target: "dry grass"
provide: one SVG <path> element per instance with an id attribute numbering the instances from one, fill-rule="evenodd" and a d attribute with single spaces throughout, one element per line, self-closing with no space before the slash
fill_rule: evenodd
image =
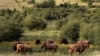
<path id="1" fill-rule="evenodd" d="M 28 53 L 24 55 L 23 56 L 68 56 L 68 45 L 62 45 L 58 44 L 59 46 L 58 50 L 55 54 L 55 52 L 50 52 L 52 51 L 48 52 L 50 51 L 44 52 L 41 48 L 40 50 L 40 45 L 36 45 L 32 42 L 34 41 L 26 41 L 28 42 L 24 42 L 28 44 L 32 47 L 32 51 L 33 50 L 31 54 Z M 0 44 L 0 56 L 22 56 L 21 54 L 16 54 L 12 49 L 12 45 L 16 42 L 3 42 L 1 43 Z M 90 48 L 85 50 L 82 54 L 82 56 L 100 56 L 100 47 L 94 46 L 91 45 Z M 77 56 L 76 52 L 75 54 L 74 52 L 74 56 Z"/>
<path id="2" fill-rule="evenodd" d="M 0 0 L 0 9 L 4 8 L 5 9 L 10 8 L 8 9 L 12 9 L 16 8 L 18 10 L 22 11 L 21 7 L 25 6 L 26 7 L 31 7 L 35 5 L 32 4 L 28 4 L 27 1 L 21 2 L 20 1 L 21 0 L 18 0 L 19 2 L 19 6 L 18 3 L 15 2 L 15 0 Z M 62 4 L 66 2 L 71 4 L 78 3 L 80 5 L 88 6 L 87 5 L 87 3 L 80 2 L 82 1 L 80 0 L 54 0 L 56 1 L 56 5 L 58 5 L 62 3 Z M 43 1 L 47 1 L 45 0 L 36 0 L 37 3 L 42 3 Z M 100 5 L 100 3 L 96 3 L 98 2 L 94 3 L 92 4 L 94 5 Z"/>
<path id="3" fill-rule="evenodd" d="M 59 36 L 60 35 L 60 31 L 54 30 L 52 31 L 29 31 L 22 34 L 25 35 L 31 35 L 29 36 L 36 35 L 46 35 L 51 36 L 55 35 Z"/>

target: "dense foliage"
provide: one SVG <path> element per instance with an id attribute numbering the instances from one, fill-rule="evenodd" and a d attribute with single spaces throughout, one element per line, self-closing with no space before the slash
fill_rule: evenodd
<path id="1" fill-rule="evenodd" d="M 5 9 L 1 10 L 0 11 L 0 23 L 1 21 L 0 28 L 0 42 L 1 40 L 6 41 L 13 40 L 17 39 L 16 40 L 20 37 L 21 37 L 22 32 L 22 28 L 25 32 L 26 29 L 24 28 L 28 28 L 31 31 L 38 30 L 42 30 L 46 32 L 46 33 L 44 34 L 44 33 L 41 35 L 48 35 L 48 36 L 45 37 L 48 37 L 49 36 L 48 34 L 47 31 L 51 30 L 52 31 L 56 30 L 60 32 L 60 34 L 56 33 L 56 34 L 52 36 L 61 37 L 65 37 L 67 38 L 69 42 L 76 42 L 76 41 L 81 39 L 85 39 L 89 40 L 92 44 L 98 45 L 96 44 L 100 45 L 100 40 L 99 42 L 100 36 L 100 8 L 98 7 L 93 8 L 84 6 L 79 6 L 78 4 L 74 4 L 72 5 L 67 3 L 61 4 L 58 6 L 56 6 L 54 0 L 48 0 L 50 1 L 46 1 L 40 4 L 35 4 L 35 6 L 30 8 L 23 8 L 23 12 L 22 13 L 17 11 L 18 10 L 14 10 L 12 11 L 8 9 L 4 10 Z M 54 38 L 56 37 L 51 37 Z"/>
<path id="2" fill-rule="evenodd" d="M 21 15 L 19 12 L 14 10 L 15 11 L 12 11 L 8 9 L 4 10 L 0 10 L 1 11 L 2 11 L 0 14 L 0 24 L 1 22 L 0 27 L 0 42 L 3 41 L 10 41 L 19 40 L 19 38 L 23 35 L 21 35 L 23 31 L 22 30 L 21 18 L 23 18 L 19 15 Z"/>
<path id="3" fill-rule="evenodd" d="M 45 29 L 47 25 L 46 21 L 42 19 L 39 17 L 34 17 L 34 15 L 30 15 L 26 17 L 23 21 L 24 28 L 25 27 L 26 27 L 30 30 L 37 29 L 37 30 L 41 30 Z"/>

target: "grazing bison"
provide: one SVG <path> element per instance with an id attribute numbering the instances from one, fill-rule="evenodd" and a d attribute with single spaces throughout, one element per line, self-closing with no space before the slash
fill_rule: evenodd
<path id="1" fill-rule="evenodd" d="M 14 51 L 16 51 L 16 45 L 19 44 L 25 44 L 22 42 L 18 42 L 16 43 L 12 46 Z"/>
<path id="2" fill-rule="evenodd" d="M 51 43 L 43 42 L 41 48 L 47 50 L 52 50 L 56 52 L 58 48 L 58 45 L 54 44 L 56 43 Z"/>
<path id="3" fill-rule="evenodd" d="M 54 43 L 54 40 L 52 39 L 48 39 L 45 41 L 49 44 Z"/>
<path id="4" fill-rule="evenodd" d="M 87 40 L 79 40 L 81 41 L 77 41 L 77 43 L 82 45 L 86 48 L 90 48 L 89 47 L 90 42 Z"/>
<path id="5" fill-rule="evenodd" d="M 20 53 L 31 52 L 32 48 L 27 44 L 20 42 L 16 43 L 13 47 L 14 51 L 18 52 L 16 53 L 22 52 Z"/>
<path id="6" fill-rule="evenodd" d="M 60 38 L 59 42 L 60 40 L 60 44 L 68 44 L 68 42 L 66 38 Z"/>
<path id="7" fill-rule="evenodd" d="M 30 52 L 32 48 L 28 45 L 26 44 L 17 44 L 16 47 L 16 51 L 17 53 L 22 52 L 20 53 Z"/>
<path id="8" fill-rule="evenodd" d="M 35 42 L 35 44 L 41 44 L 41 43 L 40 39 L 36 39 Z"/>
<path id="9" fill-rule="evenodd" d="M 69 46 L 69 55 L 71 55 L 72 56 L 73 52 L 78 52 L 79 56 L 80 56 L 81 53 L 85 51 L 86 48 L 89 48 L 89 41 L 85 40 L 81 41 L 79 41 L 75 44 Z"/>

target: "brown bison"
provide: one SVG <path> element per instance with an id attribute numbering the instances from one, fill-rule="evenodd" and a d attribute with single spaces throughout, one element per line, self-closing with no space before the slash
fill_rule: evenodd
<path id="1" fill-rule="evenodd" d="M 19 42 L 17 43 L 13 46 L 13 48 L 17 53 L 22 53 L 31 52 L 32 48 L 27 44 L 21 42 Z"/>
<path id="2" fill-rule="evenodd" d="M 54 44 L 56 43 L 51 43 L 43 42 L 41 48 L 44 49 L 46 50 L 44 51 L 48 50 L 52 50 L 56 52 L 58 48 L 58 45 Z"/>
<path id="3" fill-rule="evenodd" d="M 18 42 L 16 43 L 12 46 L 14 51 L 18 50 L 15 48 L 17 48 L 16 45 L 19 44 L 25 44 L 22 42 Z"/>
<path id="4" fill-rule="evenodd" d="M 40 39 L 36 39 L 35 42 L 35 44 L 41 44 L 41 43 Z"/>
<path id="5" fill-rule="evenodd" d="M 17 51 L 16 49 L 17 54 L 19 52 L 25 53 L 26 52 L 30 52 L 31 51 L 31 47 L 29 45 L 25 44 L 17 44 L 16 47 Z"/>
<path id="6" fill-rule="evenodd" d="M 89 48 L 89 41 L 85 40 L 81 40 L 83 41 L 79 41 L 75 44 L 69 46 L 69 55 L 71 55 L 72 56 L 73 52 L 78 52 L 79 56 L 80 56 L 81 53 L 85 51 L 86 48 Z"/>
<path id="7" fill-rule="evenodd" d="M 60 44 L 68 44 L 68 42 L 66 38 L 60 38 L 59 40 Z"/>
<path id="8" fill-rule="evenodd" d="M 47 39 L 46 42 L 47 43 L 49 44 L 54 43 L 54 40 L 52 39 Z"/>
<path id="9" fill-rule="evenodd" d="M 87 40 L 81 40 L 76 42 L 79 44 L 82 44 L 85 48 L 89 48 L 89 46 L 90 42 Z"/>

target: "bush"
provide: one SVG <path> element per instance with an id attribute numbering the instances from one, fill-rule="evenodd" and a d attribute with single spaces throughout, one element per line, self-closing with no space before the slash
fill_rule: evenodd
<path id="1" fill-rule="evenodd" d="M 84 23 L 81 25 L 80 32 L 80 39 L 86 39 L 90 41 L 92 43 L 90 44 L 100 45 L 100 40 L 99 42 L 100 36 L 100 25 L 98 24 L 88 24 Z"/>
<path id="2" fill-rule="evenodd" d="M 43 3 L 39 4 L 35 4 L 35 7 L 42 8 L 44 8 L 55 7 L 56 5 L 54 0 L 50 0 L 48 1 L 44 1 Z"/>
<path id="3" fill-rule="evenodd" d="M 35 2 L 35 0 L 32 0 L 27 2 L 30 4 L 34 4 Z"/>
<path id="4" fill-rule="evenodd" d="M 61 20 L 63 19 L 56 21 L 56 26 L 58 27 L 56 27 L 58 30 L 62 28 L 64 24 L 65 25 L 66 24 L 68 20 L 66 19 Z"/>
<path id="5" fill-rule="evenodd" d="M 23 21 L 24 26 L 29 28 L 29 30 L 31 30 L 36 29 L 41 30 L 45 29 L 47 25 L 46 21 L 40 18 L 35 17 L 34 18 L 32 14 L 31 16 L 27 16 Z"/>
<path id="6" fill-rule="evenodd" d="M 10 41 L 19 40 L 19 38 L 20 38 L 23 31 L 22 30 L 22 25 L 18 23 L 20 22 L 14 21 L 16 20 L 1 18 L 3 19 L 0 19 L 1 24 L 0 25 L 0 42 L 3 41 Z"/>
<path id="7" fill-rule="evenodd" d="M 80 25 L 78 22 L 79 21 L 71 21 L 73 22 L 69 22 L 65 25 L 63 25 L 61 33 L 62 38 L 63 37 L 65 37 L 73 42 L 75 42 L 79 39 L 79 35 Z"/>
<path id="8" fill-rule="evenodd" d="M 72 7 L 72 5 L 68 3 L 66 3 L 58 5 L 61 7 L 70 8 Z"/>
<path id="9" fill-rule="evenodd" d="M 51 8 L 45 16 L 45 19 L 48 20 L 55 20 L 64 18 L 68 16 L 72 11 L 71 9 L 63 8 L 59 7 L 61 8 Z"/>

